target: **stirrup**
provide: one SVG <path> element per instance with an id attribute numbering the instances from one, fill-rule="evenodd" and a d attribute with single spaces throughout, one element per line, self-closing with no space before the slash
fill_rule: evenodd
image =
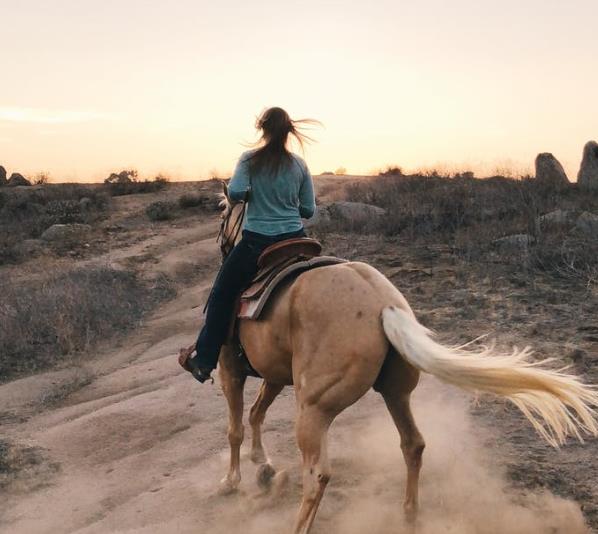
<path id="1" fill-rule="evenodd" d="M 211 380 L 213 385 L 214 380 L 211 376 L 211 370 L 209 370 L 196 366 L 194 360 L 191 356 L 195 350 L 195 346 L 193 345 L 185 349 L 181 348 L 179 352 L 178 362 L 185 370 L 191 373 L 193 377 L 201 383 Z"/>
<path id="2" fill-rule="evenodd" d="M 191 372 L 192 376 L 201 383 L 203 383 L 209 380 L 213 385 L 214 383 L 214 378 L 210 375 L 211 371 L 207 372 L 203 370 L 200 368 L 194 368 Z"/>

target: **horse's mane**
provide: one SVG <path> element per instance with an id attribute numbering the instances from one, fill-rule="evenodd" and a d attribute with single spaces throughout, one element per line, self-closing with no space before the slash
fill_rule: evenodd
<path id="1" fill-rule="evenodd" d="M 223 217 L 227 216 L 230 211 L 232 207 L 227 197 L 224 193 L 218 193 L 218 198 L 219 196 L 220 200 L 218 203 L 218 207 L 222 210 L 221 216 Z"/>

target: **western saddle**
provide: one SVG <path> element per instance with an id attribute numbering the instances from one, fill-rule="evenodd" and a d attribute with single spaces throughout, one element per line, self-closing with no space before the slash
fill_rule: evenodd
<path id="1" fill-rule="evenodd" d="M 345 263 L 347 260 L 329 256 L 321 256 L 322 245 L 316 240 L 308 238 L 294 238 L 275 243 L 264 250 L 258 260 L 258 271 L 251 284 L 241 295 L 239 310 L 237 316 L 244 319 L 258 319 L 271 295 L 280 284 L 308 270 L 321 266 Z"/>

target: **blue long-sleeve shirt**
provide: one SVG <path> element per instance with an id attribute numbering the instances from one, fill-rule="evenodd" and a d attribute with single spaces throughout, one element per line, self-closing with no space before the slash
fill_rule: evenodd
<path id="1" fill-rule="evenodd" d="M 244 229 L 264 235 L 276 235 L 300 230 L 303 226 L 301 218 L 309 218 L 314 215 L 316 207 L 312 177 L 304 160 L 295 154 L 291 154 L 291 161 L 283 163 L 277 174 L 257 173 L 251 176 L 251 188 L 244 225 Z M 250 186 L 249 158 L 254 151 L 247 151 L 241 155 L 228 188 L 230 198 L 235 201 L 243 200 Z"/>

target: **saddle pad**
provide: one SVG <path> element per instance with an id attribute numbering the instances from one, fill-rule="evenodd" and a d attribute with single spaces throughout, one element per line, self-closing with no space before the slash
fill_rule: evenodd
<path id="1" fill-rule="evenodd" d="M 273 292 L 280 283 L 287 279 L 292 275 L 297 275 L 308 270 L 323 266 L 345 263 L 349 260 L 328 256 L 318 256 L 297 261 L 297 258 L 292 258 L 293 262 L 285 266 L 280 270 L 264 284 L 263 281 L 259 281 L 248 288 L 241 296 L 238 317 L 246 319 L 258 319 L 263 309 Z"/>

